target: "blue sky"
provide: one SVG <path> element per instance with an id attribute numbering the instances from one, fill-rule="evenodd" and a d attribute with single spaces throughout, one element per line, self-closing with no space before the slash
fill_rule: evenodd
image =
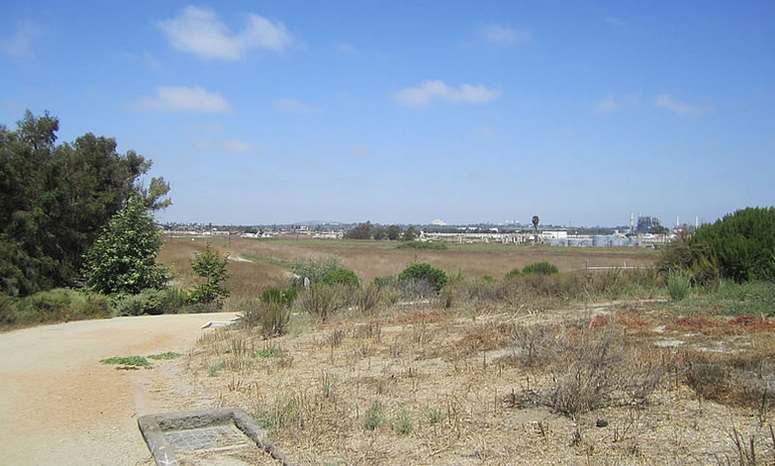
<path id="1" fill-rule="evenodd" d="M 87 131 L 116 138 L 121 150 L 133 149 L 154 160 L 153 174 L 170 180 L 174 205 L 159 216 L 161 220 L 262 223 L 322 220 L 425 223 L 438 218 L 451 222 L 527 220 L 536 213 L 546 222 L 580 225 L 626 224 L 630 212 L 660 216 L 666 224 L 700 217 L 710 220 L 740 207 L 775 204 L 775 2 L 639 2 L 500 2 L 286 1 L 272 2 L 82 1 L 4 2 L 0 26 L 0 122 L 11 127 L 27 108 L 38 114 L 46 109 L 61 119 L 61 140 L 70 140 Z"/>

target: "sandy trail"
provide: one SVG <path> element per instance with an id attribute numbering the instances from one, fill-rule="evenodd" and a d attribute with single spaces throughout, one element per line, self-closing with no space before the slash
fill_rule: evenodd
<path id="1" fill-rule="evenodd" d="M 136 416 L 171 409 L 175 403 L 164 398 L 170 395 L 162 388 L 176 373 L 164 369 L 165 363 L 160 363 L 152 370 L 121 371 L 98 362 L 110 356 L 145 355 L 168 351 L 186 352 L 204 331 L 199 328 L 208 321 L 233 319 L 234 313 L 126 317 L 105 320 L 83 321 L 37 327 L 0 334 L 0 464 L 19 465 L 134 465 L 148 462 L 150 456 L 136 424 Z"/>

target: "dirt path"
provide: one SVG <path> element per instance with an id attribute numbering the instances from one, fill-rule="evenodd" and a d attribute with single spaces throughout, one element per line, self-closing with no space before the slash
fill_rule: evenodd
<path id="1" fill-rule="evenodd" d="M 106 320 L 84 321 L 38 327 L 0 334 L 0 464 L 27 465 L 134 465 L 148 462 L 150 456 L 136 425 L 137 415 L 168 410 L 168 393 L 162 387 L 176 372 L 165 369 L 165 361 L 152 370 L 122 371 L 98 362 L 110 356 L 145 355 L 168 351 L 186 352 L 203 331 L 200 327 L 209 320 L 227 320 L 235 315 L 223 313 L 128 317 Z"/>

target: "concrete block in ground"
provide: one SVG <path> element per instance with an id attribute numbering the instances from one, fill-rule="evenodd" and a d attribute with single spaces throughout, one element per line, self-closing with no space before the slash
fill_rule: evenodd
<path id="1" fill-rule="evenodd" d="M 258 427 L 254 420 L 241 409 L 230 408 L 177 412 L 143 416 L 138 419 L 138 425 L 152 455 L 157 465 L 162 466 L 178 465 L 176 452 L 186 452 L 217 449 L 243 446 L 252 442 L 284 466 L 293 464 L 282 451 L 276 448 L 268 438 L 264 430 Z"/>

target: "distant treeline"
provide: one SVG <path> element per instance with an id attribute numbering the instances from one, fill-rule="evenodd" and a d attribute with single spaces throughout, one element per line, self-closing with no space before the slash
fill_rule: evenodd
<path id="1" fill-rule="evenodd" d="M 344 236 L 347 239 L 366 240 L 370 239 L 379 240 L 395 240 L 412 241 L 417 238 L 417 231 L 412 225 L 404 229 L 397 225 L 383 226 L 373 224 L 369 221 L 359 224 L 345 233 Z"/>

